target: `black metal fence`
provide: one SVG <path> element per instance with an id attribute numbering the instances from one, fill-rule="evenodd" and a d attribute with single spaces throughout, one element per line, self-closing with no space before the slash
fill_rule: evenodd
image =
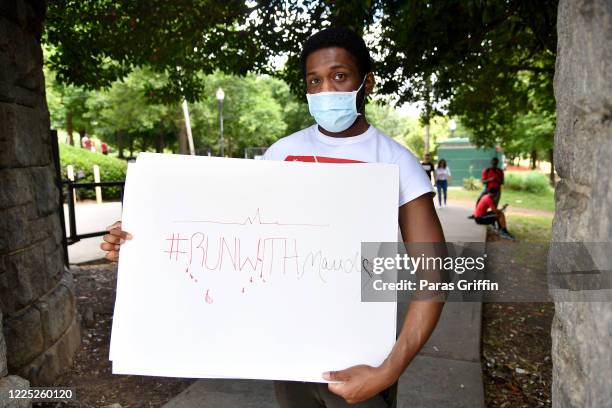
<path id="1" fill-rule="evenodd" d="M 56 185 L 59 191 L 59 214 L 63 237 L 64 257 L 64 263 L 69 268 L 68 246 L 78 242 L 83 239 L 102 236 L 106 234 L 105 230 L 80 234 L 77 233 L 77 223 L 75 207 L 75 192 L 79 189 L 86 189 L 100 187 L 120 187 L 120 198 L 123 202 L 123 196 L 125 181 L 89 182 L 77 182 L 67 179 L 62 179 L 57 132 L 56 130 L 51 130 L 53 155 L 56 172 Z M 69 235 L 67 235 L 64 208 L 65 203 L 68 208 L 68 221 Z"/>

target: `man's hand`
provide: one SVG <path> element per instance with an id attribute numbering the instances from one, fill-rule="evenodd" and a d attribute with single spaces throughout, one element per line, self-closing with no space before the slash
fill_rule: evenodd
<path id="1" fill-rule="evenodd" d="M 382 367 L 373 367 L 366 365 L 358 365 L 339 371 L 327 372 L 323 374 L 323 378 L 328 381 L 339 381 L 339 383 L 330 383 L 328 386 L 329 390 L 345 399 L 350 404 L 355 404 L 368 399 L 376 395 L 393 384 L 397 379 L 388 374 Z"/>
<path id="2" fill-rule="evenodd" d="M 121 229 L 122 225 L 120 220 L 109 226 L 105 228 L 109 233 L 103 236 L 103 241 L 100 245 L 100 248 L 105 251 L 107 251 L 105 258 L 111 261 L 118 261 L 119 257 L 120 246 L 127 240 L 132 239 L 132 235 L 126 232 Z"/>

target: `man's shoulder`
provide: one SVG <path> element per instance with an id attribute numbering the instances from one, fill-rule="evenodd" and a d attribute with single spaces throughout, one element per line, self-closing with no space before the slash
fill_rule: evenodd
<path id="1" fill-rule="evenodd" d="M 289 135 L 281 138 L 272 144 L 267 150 L 264 156 L 265 159 L 274 159 L 279 160 L 276 156 L 294 148 L 296 145 L 300 145 L 306 141 L 309 134 L 312 130 L 313 126 L 311 126 L 300 130 Z"/>
<path id="2" fill-rule="evenodd" d="M 280 146 L 303 141 L 310 133 L 313 129 L 313 125 L 290 134 L 281 138 L 274 143 L 271 147 L 275 145 Z"/>
<path id="3" fill-rule="evenodd" d="M 385 162 L 397 164 L 401 166 L 406 166 L 412 168 L 418 168 L 423 172 L 423 168 L 420 161 L 412 151 L 402 144 L 393 138 L 378 129 L 377 129 L 378 145 L 378 149 L 381 156 L 381 160 Z M 430 162 L 428 164 L 431 171 L 435 171 L 435 166 Z"/>

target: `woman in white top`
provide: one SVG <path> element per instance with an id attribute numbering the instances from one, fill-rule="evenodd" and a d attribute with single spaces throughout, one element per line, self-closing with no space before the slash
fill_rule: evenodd
<path id="1" fill-rule="evenodd" d="M 445 159 L 440 159 L 437 167 L 434 174 L 435 177 L 438 196 L 439 203 L 439 207 L 442 207 L 442 191 L 444 196 L 444 204 L 446 207 L 447 195 L 448 181 L 451 177 L 450 167 L 448 167 Z"/>

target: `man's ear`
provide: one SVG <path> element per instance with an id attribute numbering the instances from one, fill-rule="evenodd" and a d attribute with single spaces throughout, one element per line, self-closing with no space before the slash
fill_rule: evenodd
<path id="1" fill-rule="evenodd" d="M 365 83 L 364 86 L 366 95 L 367 94 L 371 94 L 373 91 L 375 84 L 375 79 L 374 74 L 371 72 L 366 75 Z"/>

